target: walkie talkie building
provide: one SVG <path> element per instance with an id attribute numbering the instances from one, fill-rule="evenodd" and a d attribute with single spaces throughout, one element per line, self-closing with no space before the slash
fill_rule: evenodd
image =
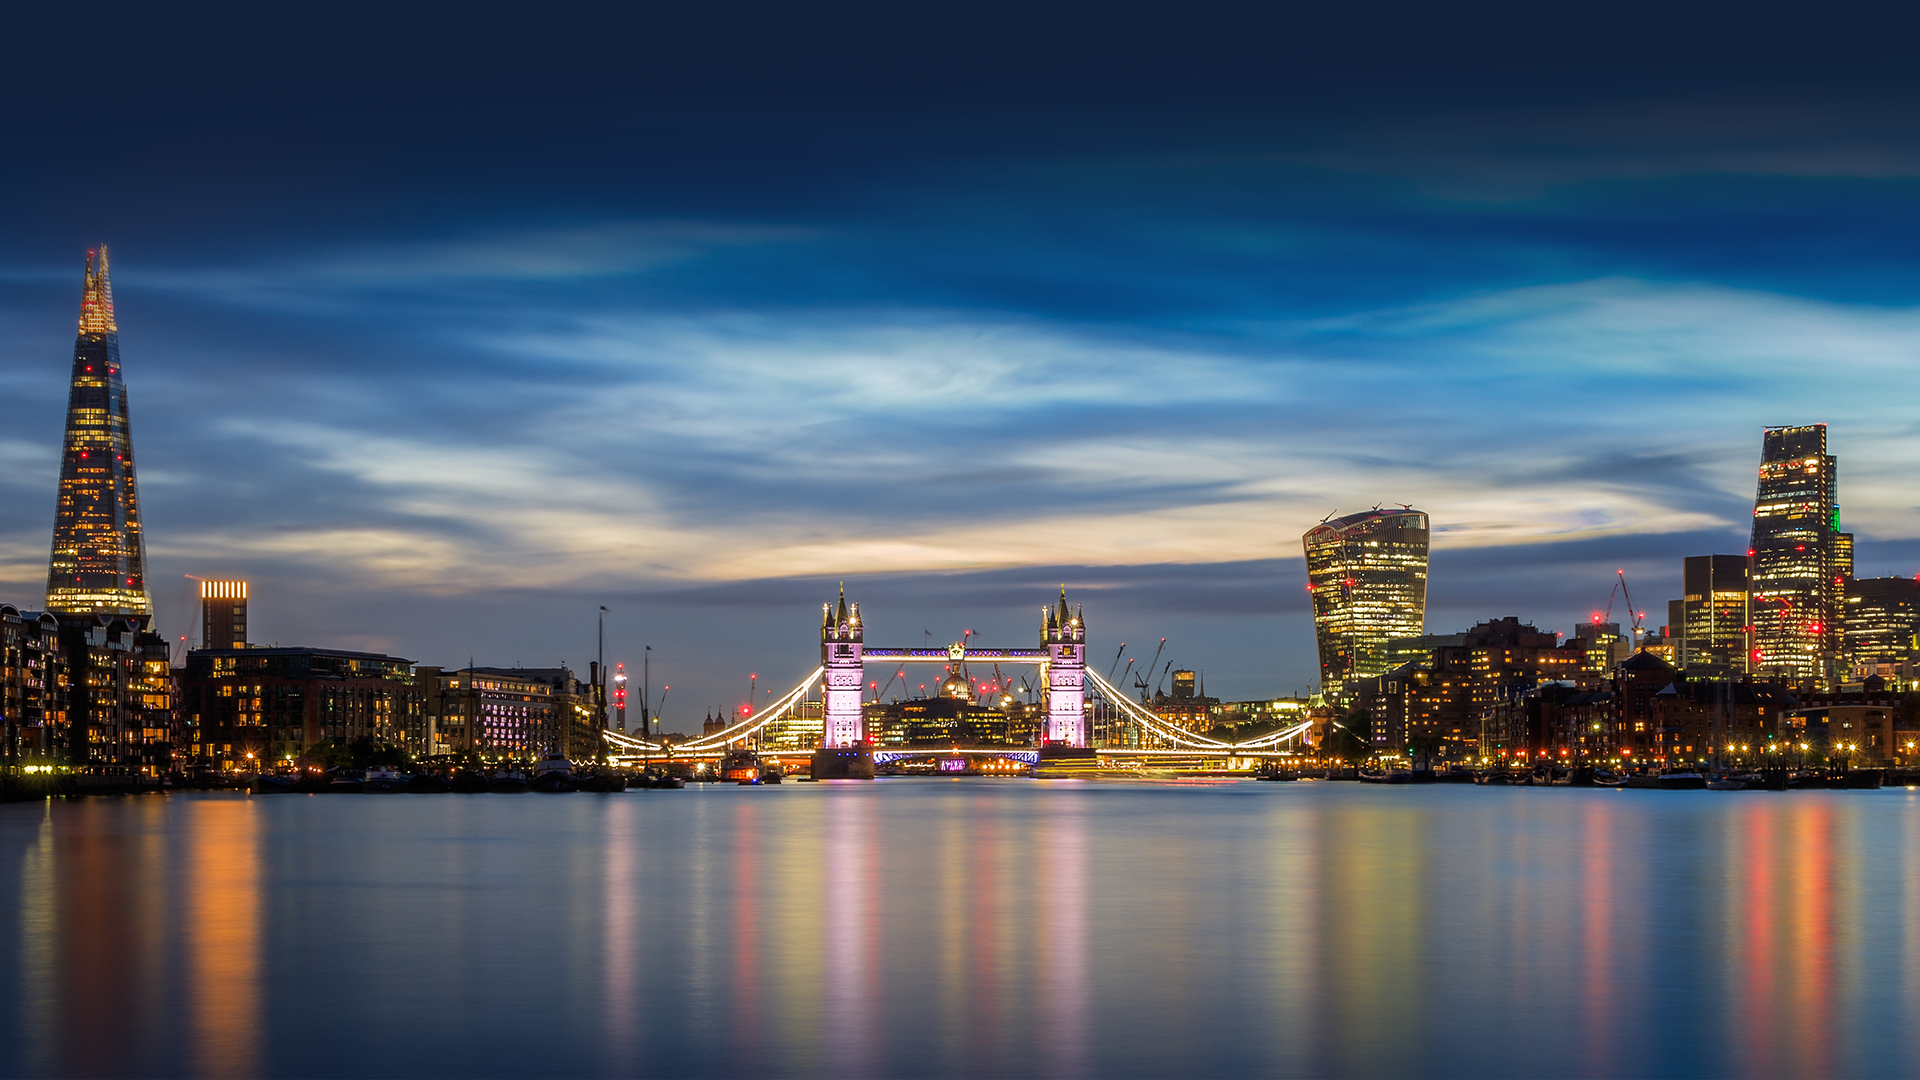
<path id="1" fill-rule="evenodd" d="M 1416 637 L 1423 633 L 1430 537 L 1429 516 L 1415 509 L 1373 510 L 1326 521 L 1303 536 L 1320 666 L 1322 691 L 1330 700 L 1346 701 L 1358 680 L 1386 673 L 1392 665 L 1387 645 L 1394 638 Z"/>

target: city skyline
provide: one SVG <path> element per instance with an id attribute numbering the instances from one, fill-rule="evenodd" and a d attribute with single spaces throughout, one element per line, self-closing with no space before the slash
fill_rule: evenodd
<path id="1" fill-rule="evenodd" d="M 1689 61 L 1621 64 L 1646 48 L 1631 19 L 1570 34 L 1552 51 L 1518 47 L 1518 30 L 1409 11 L 1381 25 L 1338 13 L 1274 15 L 1231 35 L 1167 26 L 1151 51 L 1069 47 L 1087 31 L 1077 20 L 1039 15 L 1004 40 L 988 25 L 930 28 L 919 52 L 875 51 L 858 17 L 780 23 L 720 50 L 666 48 L 648 64 L 539 61 L 508 96 L 430 41 L 485 29 L 397 19 L 382 41 L 411 44 L 349 85 L 336 80 L 329 34 L 257 53 L 210 20 L 89 26 L 98 75 L 56 100 L 61 72 L 34 58 L 9 72 L 37 120 L 8 119 L 20 167 L 5 178 L 0 419 L 0 595 L 31 604 L 43 585 L 76 254 L 101 238 L 112 243 L 138 423 L 153 598 L 170 639 L 194 624 L 194 575 L 253 581 L 250 637 L 462 662 L 583 665 L 598 604 L 609 611 L 609 659 L 634 659 L 646 643 L 687 709 L 733 703 L 744 671 L 807 662 L 812 598 L 857 573 L 876 635 L 1025 641 L 1028 598 L 1068 581 L 1112 644 L 1159 639 L 1231 698 L 1311 687 L 1316 658 L 1296 538 L 1326 514 L 1407 501 L 1434 515 L 1429 629 L 1443 633 L 1507 614 L 1564 631 L 1603 603 L 1618 567 L 1654 602 L 1679 595 L 1682 556 L 1746 550 L 1758 428 L 1824 422 L 1847 469 L 1846 516 L 1861 576 L 1920 570 L 1920 512 L 1906 492 L 1920 443 L 1902 410 L 1920 343 L 1911 88 L 1866 80 L 1877 44 L 1832 27 L 1748 28 L 1794 50 L 1726 49 L 1720 21 L 1663 13 L 1659 40 Z M 793 78 L 792 44 L 883 67 L 891 100 Z M 114 115 L 115 169 L 72 170 L 70 139 Z M 670 20 L 609 26 L 608 41 L 709 41 Z M 1302 40 L 1367 41 L 1364 60 L 1305 54 Z M 559 146 L 593 148 L 589 167 L 558 169 Z"/>
<path id="2" fill-rule="evenodd" d="M 63 510 L 55 525 L 52 566 L 48 580 L 48 606 L 53 609 L 57 595 L 70 609 L 148 615 L 153 609 L 145 587 L 143 535 L 139 525 L 125 389 L 122 381 L 106 244 L 87 251 L 79 334 L 75 346 L 59 505 Z M 1313 593 L 1321 676 L 1314 686 L 1341 698 L 1345 696 L 1328 665 L 1360 675 L 1378 675 L 1392 666 L 1385 651 L 1388 640 L 1437 629 L 1421 622 L 1425 606 L 1429 528 L 1427 514 L 1410 508 L 1389 512 L 1376 509 L 1324 521 L 1305 534 L 1307 592 Z M 1836 456 L 1827 453 L 1826 424 L 1805 425 L 1765 427 L 1750 558 L 1760 570 L 1756 583 L 1781 574 L 1765 569 L 1776 564 L 1791 577 L 1799 563 L 1812 558 L 1821 568 L 1814 577 L 1782 593 L 1780 587 L 1757 585 L 1757 603 L 1781 603 L 1780 596 L 1787 596 L 1787 606 L 1818 607 L 1813 623 L 1748 616 L 1757 621 L 1754 658 L 1779 655 L 1771 641 L 1783 633 L 1806 632 L 1822 642 L 1809 655 L 1839 649 L 1838 623 L 1844 583 L 1853 578 L 1853 535 L 1840 531 Z M 1328 606 L 1329 589 L 1338 588 L 1362 605 L 1375 603 L 1360 596 L 1366 583 L 1355 579 L 1356 555 L 1338 538 L 1378 520 L 1397 522 L 1401 517 L 1420 524 L 1415 596 L 1383 595 L 1377 598 L 1392 625 L 1371 629 L 1331 629 L 1347 617 Z M 73 587 L 63 575 L 72 573 L 77 551 L 84 562 L 86 549 L 75 546 L 103 525 L 87 523 L 82 501 L 95 508 L 104 499 L 112 502 L 113 537 L 97 550 L 120 559 L 119 575 L 132 572 L 123 591 L 115 585 L 99 596 L 79 596 L 88 603 L 75 607 Z M 84 491 L 86 448 L 103 437 L 91 433 L 103 424 L 111 429 L 98 449 L 118 463 L 103 492 Z M 209 627 L 214 624 L 209 587 L 246 596 L 247 582 L 214 582 L 188 574 L 198 584 L 199 618 Z M 739 702 L 711 706 L 712 711 L 723 713 L 766 704 L 743 697 Z M 1349 647 L 1324 636 L 1332 631 L 1336 636 L 1360 633 L 1368 644 Z M 205 628 L 196 640 L 192 630 L 175 638 L 183 657 L 187 646 L 205 641 Z M 1815 676 L 1817 667 L 1778 669 L 1795 678 Z M 1267 685 L 1252 697 L 1277 697 L 1292 692 Z M 1820 590 L 1821 599 L 1816 603 L 1791 591 L 1795 588 Z M 668 718 L 670 728 L 685 729 L 689 724 Z M 243 600 L 236 626 L 245 625 Z M 1805 544 L 1818 544 L 1811 555 L 1793 554 L 1810 550 Z M 1804 472 L 1813 479 L 1803 482 L 1793 478 Z M 1687 557 L 1688 572 L 1699 557 Z M 695 680 L 694 690 L 711 690 Z M 1778 664 L 1765 664 L 1765 670 L 1774 671 Z M 1769 524 L 1780 514 L 1783 524 Z M 1693 590 L 1690 579 L 1681 588 Z M 92 399 L 103 396 L 104 406 Z"/>

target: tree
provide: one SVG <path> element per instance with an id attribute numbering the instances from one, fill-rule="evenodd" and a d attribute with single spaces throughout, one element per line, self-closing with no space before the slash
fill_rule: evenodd
<path id="1" fill-rule="evenodd" d="M 326 739 L 307 749 L 304 756 L 311 762 L 325 768 L 338 768 L 354 765 L 353 753 L 346 743 L 338 739 Z"/>
<path id="2" fill-rule="evenodd" d="M 1370 730 L 1370 717 L 1365 710 L 1355 709 L 1343 720 L 1332 725 L 1319 748 L 1322 755 L 1349 762 L 1360 761 L 1373 752 L 1369 742 L 1358 733 Z"/>
<path id="3" fill-rule="evenodd" d="M 391 767 L 396 768 L 410 767 L 413 762 L 404 748 L 387 743 L 377 742 L 370 736 L 362 736 L 352 742 L 349 749 L 353 766 L 357 768 Z"/>

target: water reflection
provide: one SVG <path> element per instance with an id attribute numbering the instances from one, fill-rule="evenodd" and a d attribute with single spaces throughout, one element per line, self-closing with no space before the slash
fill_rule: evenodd
<path id="1" fill-rule="evenodd" d="M 604 843 L 600 849 L 604 899 L 601 969 L 604 978 L 600 1011 L 609 1070 L 618 1073 L 632 1072 L 638 1063 L 641 1013 L 639 977 L 639 940 L 644 914 L 639 902 L 640 892 L 635 877 L 639 842 L 631 806 L 610 799 L 600 805 Z"/>
<path id="2" fill-rule="evenodd" d="M 1038 960 L 1037 983 L 1040 1000 L 1040 1057 L 1045 1075 L 1070 1076 L 1088 1073 L 1088 906 L 1086 815 L 1089 799 L 1069 796 L 1050 800 L 1045 804 L 1034 857 L 1039 872 L 1035 899 L 1038 913 L 1034 954 Z"/>
<path id="3" fill-rule="evenodd" d="M 261 1074 L 261 912 L 258 821 L 253 800 L 209 802 L 196 808 L 186 832 L 181 871 L 186 894 L 186 959 L 193 1074 L 210 1077 L 251 1077 Z"/>
<path id="4" fill-rule="evenodd" d="M 874 800 L 865 792 L 830 791 L 826 820 L 826 851 L 822 868 L 826 897 L 820 928 L 824 977 L 826 1060 L 834 1073 L 864 1076 L 875 1071 L 874 1044 L 878 1033 L 874 1017 L 878 927 L 874 883 L 887 851 L 871 842 Z"/>
<path id="5" fill-rule="evenodd" d="M 59 964 L 56 848 L 51 804 L 47 804 L 34 840 L 25 849 L 22 860 L 18 906 L 20 936 L 17 999 L 21 1006 L 22 1031 L 20 1064 L 24 1073 L 43 1076 L 54 1071 L 61 972 Z"/>
<path id="6" fill-rule="evenodd" d="M 963 781 L 907 781 L 581 797 L 263 798 L 181 796 L 0 807 L 0 881 L 17 927 L 0 1014 L 0 1070 L 10 1075 L 332 1075 L 372 1070 L 422 1076 L 636 1073 L 902 1075 L 1292 1074 L 1297 1075 L 1908 1075 L 1917 1067 L 1906 1019 L 1920 1003 L 1920 800 L 1905 792 L 1699 793 L 1369 789 L 1334 784 L 1238 784 L 1215 789 Z"/>

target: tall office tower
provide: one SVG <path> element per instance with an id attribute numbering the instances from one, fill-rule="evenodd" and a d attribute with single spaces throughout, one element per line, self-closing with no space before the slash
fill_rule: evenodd
<path id="1" fill-rule="evenodd" d="M 201 584 L 203 626 L 202 649 L 242 649 L 247 647 L 247 610 L 248 582 L 235 580 L 203 580 Z"/>
<path id="2" fill-rule="evenodd" d="M 1920 633 L 1920 581 L 1906 577 L 1850 579 L 1846 586 L 1846 615 L 1843 623 L 1848 661 L 1854 672 L 1862 676 L 1895 673 L 1915 656 L 1916 633 Z M 1893 665 L 1893 672 L 1877 670 L 1883 665 Z"/>
<path id="3" fill-rule="evenodd" d="M 1751 670 L 1775 678 L 1824 686 L 1832 682 L 1842 643 L 1840 619 L 1845 580 L 1851 569 L 1851 535 L 1838 532 L 1837 460 L 1827 453 L 1825 424 L 1794 427 L 1768 427 L 1764 433 L 1752 536 L 1751 615 L 1754 637 L 1750 659 Z"/>
<path id="4" fill-rule="evenodd" d="M 1391 639 L 1415 637 L 1423 633 L 1430 537 L 1429 515 L 1409 508 L 1390 510 L 1377 509 L 1323 522 L 1303 536 L 1320 664 L 1322 691 L 1328 698 L 1344 702 L 1353 696 L 1357 680 L 1385 673 L 1391 667 L 1389 645 Z"/>
<path id="5" fill-rule="evenodd" d="M 1749 559 L 1738 555 L 1687 556 L 1683 561 L 1683 592 L 1681 624 L 1673 630 L 1683 641 L 1675 666 L 1694 673 L 1725 677 L 1749 671 L 1751 611 L 1750 606 Z"/>
<path id="6" fill-rule="evenodd" d="M 152 606 L 146 587 L 144 542 L 140 521 L 134 463 L 105 244 L 87 254 L 82 305 L 74 354 L 47 593 L 47 609 L 60 615 L 104 613 L 152 617 Z"/>

